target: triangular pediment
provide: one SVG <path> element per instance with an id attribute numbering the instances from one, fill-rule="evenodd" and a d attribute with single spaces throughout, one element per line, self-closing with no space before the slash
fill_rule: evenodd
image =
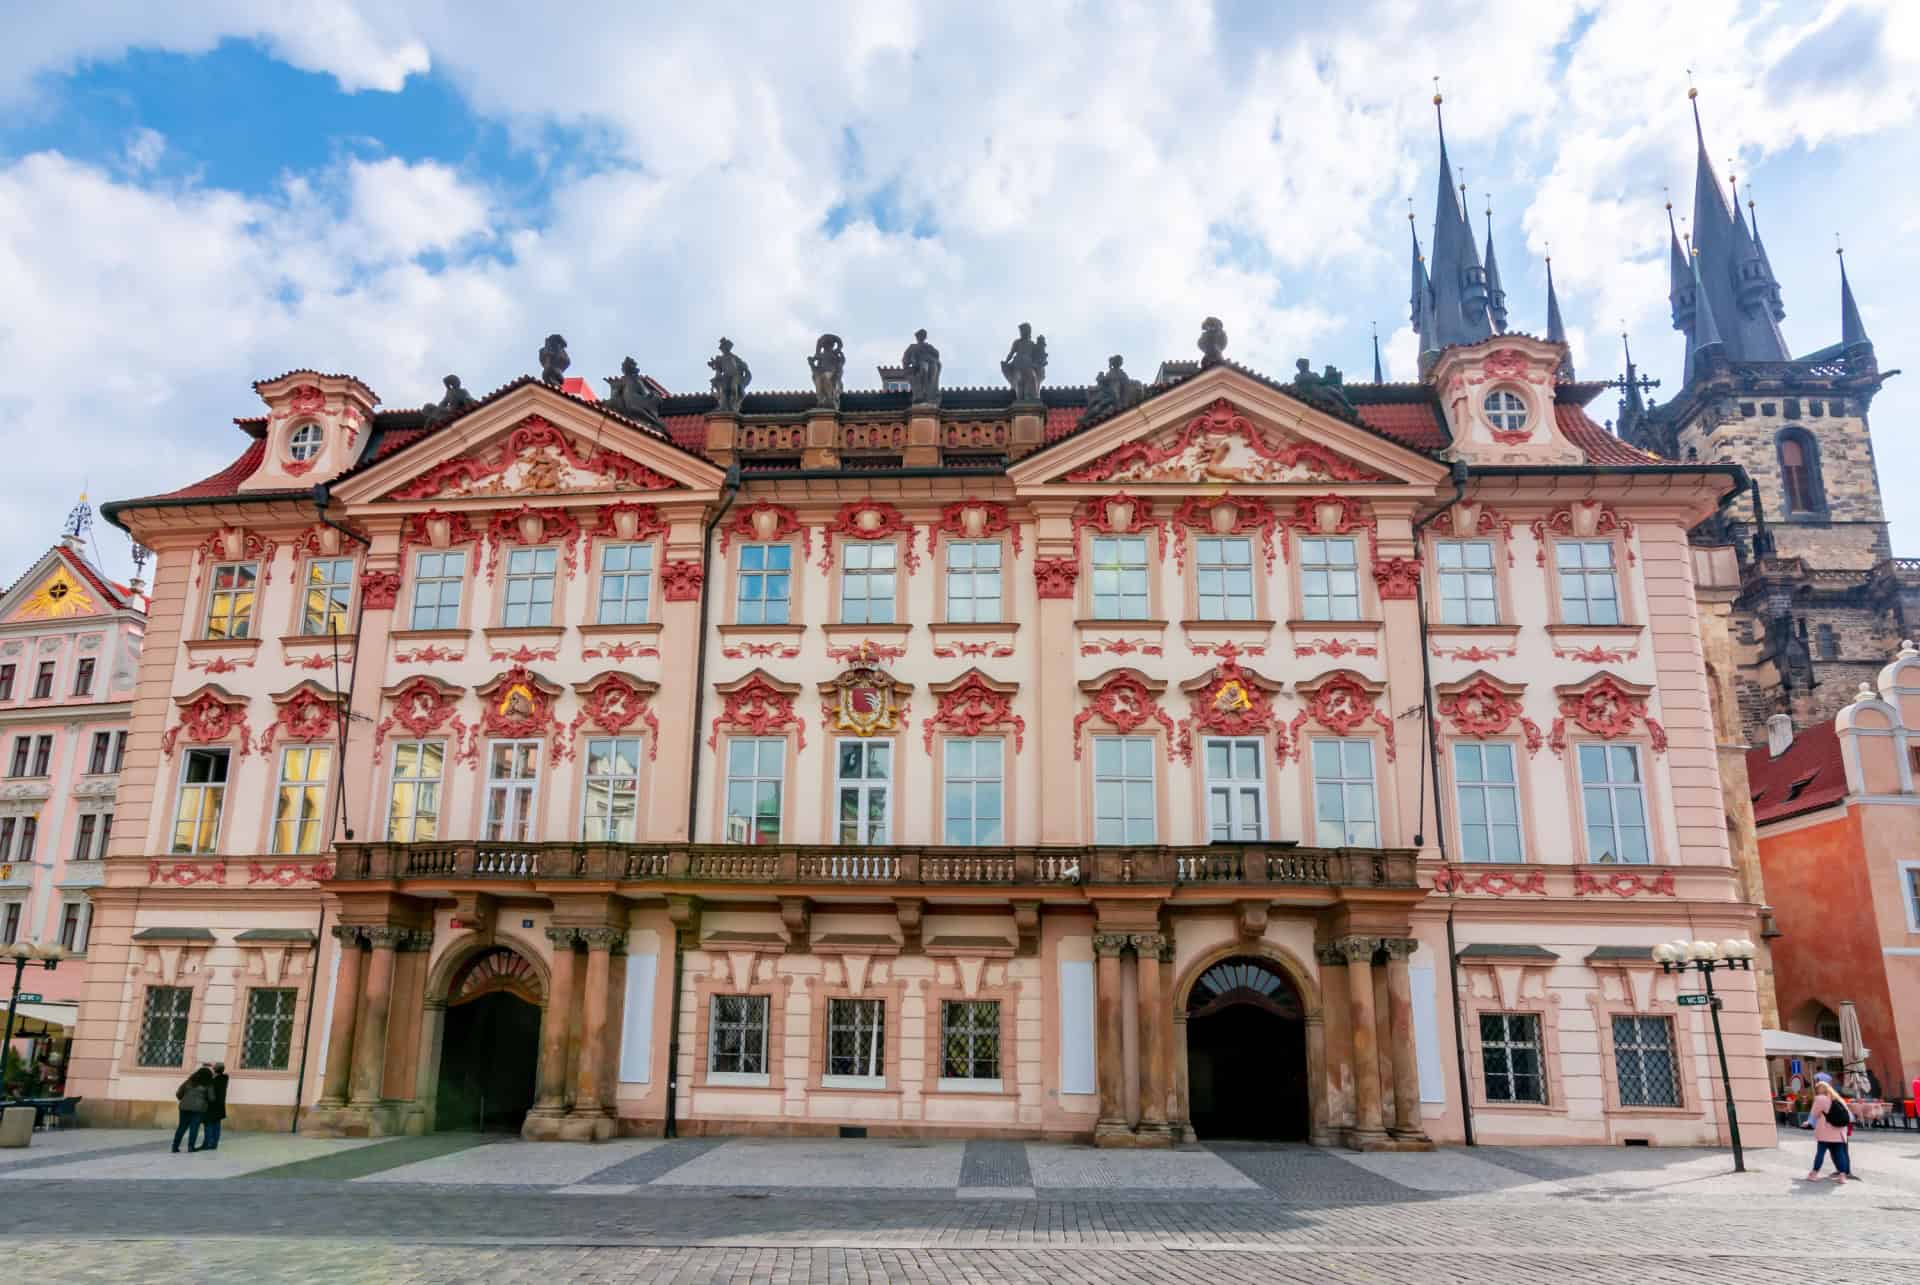
<path id="1" fill-rule="evenodd" d="M 1020 484 L 1159 486 L 1373 485 L 1439 481 L 1447 475 L 1444 464 L 1315 407 L 1229 366 L 1207 370 L 1137 405 L 1020 461 L 1008 473 Z"/>
<path id="2" fill-rule="evenodd" d="M 339 484 L 335 492 L 346 502 L 386 501 L 437 504 L 459 500 L 520 501 L 537 497 L 717 491 L 725 473 L 666 440 L 584 402 L 531 383 L 477 409 L 446 428 L 407 445 L 363 473 Z"/>
<path id="3" fill-rule="evenodd" d="M 0 622 L 58 621 L 108 615 L 122 605 L 98 583 L 98 578 L 77 566 L 57 548 L 50 551 L 0 599 Z"/>

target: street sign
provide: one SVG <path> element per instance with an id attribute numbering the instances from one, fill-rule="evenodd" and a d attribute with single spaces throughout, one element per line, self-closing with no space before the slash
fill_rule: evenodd
<path id="1" fill-rule="evenodd" d="M 43 1002 L 42 994 L 22 992 L 18 996 L 19 1002 L 26 1003 L 39 1003 Z"/>
<path id="2" fill-rule="evenodd" d="M 1706 1006 L 1712 997 L 1704 993 L 1682 993 L 1677 996 L 1677 1003 L 1681 1006 Z"/>

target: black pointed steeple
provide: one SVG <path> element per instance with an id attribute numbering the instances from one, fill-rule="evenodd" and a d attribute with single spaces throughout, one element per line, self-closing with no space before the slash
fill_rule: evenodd
<path id="1" fill-rule="evenodd" d="M 1698 285 L 1698 320 L 1689 352 L 1704 348 L 1708 317 L 1728 359 L 1736 361 L 1779 361 L 1791 357 L 1779 331 L 1771 296 L 1776 286 L 1744 223 L 1720 186 L 1705 146 L 1696 90 L 1688 90 L 1695 120 L 1697 149 L 1695 202 L 1692 231 L 1693 276 Z"/>
<path id="2" fill-rule="evenodd" d="M 1550 253 L 1545 259 L 1547 279 L 1547 342 L 1560 344 L 1567 349 L 1560 366 L 1557 377 L 1560 382 L 1571 382 L 1576 376 L 1552 273 Z"/>
<path id="3" fill-rule="evenodd" d="M 1645 417 L 1646 409 L 1638 378 L 1638 373 L 1631 355 L 1630 345 L 1627 333 L 1623 331 L 1621 335 L 1625 362 L 1624 393 L 1619 405 L 1619 421 L 1623 434 Z"/>
<path id="4" fill-rule="evenodd" d="M 1488 307 L 1494 327 L 1500 334 L 1507 331 L 1508 314 L 1506 304 L 1506 294 L 1501 284 L 1493 240 L 1490 202 L 1486 211 L 1487 235 L 1486 239 L 1485 266 L 1487 285 Z"/>
<path id="5" fill-rule="evenodd" d="M 1381 384 L 1385 382 L 1383 373 L 1377 325 L 1373 327 L 1372 339 L 1373 355 L 1373 375 L 1375 384 Z"/>
<path id="6" fill-rule="evenodd" d="M 1690 336 L 1692 340 L 1689 356 L 1689 373 L 1695 368 L 1697 356 L 1707 353 L 1709 349 L 1724 350 L 1724 344 L 1715 319 L 1713 307 L 1706 306 L 1707 295 L 1701 282 L 1700 253 L 1697 243 L 1692 248 L 1691 268 L 1696 295 L 1702 299 L 1703 303 L 1698 312 L 1697 324 Z"/>
<path id="7" fill-rule="evenodd" d="M 1842 330 L 1841 345 L 1843 350 L 1859 346 L 1871 347 L 1871 341 L 1867 334 L 1846 273 L 1843 249 L 1836 249 L 1840 261 Z"/>
<path id="8" fill-rule="evenodd" d="M 1434 94 L 1440 154 L 1431 269 L 1431 295 L 1434 326 L 1430 345 L 1436 352 L 1452 345 L 1474 343 L 1489 337 L 1492 332 L 1487 313 L 1487 276 L 1480 262 L 1472 231 L 1460 203 L 1447 151 L 1441 110 L 1442 96 Z"/>

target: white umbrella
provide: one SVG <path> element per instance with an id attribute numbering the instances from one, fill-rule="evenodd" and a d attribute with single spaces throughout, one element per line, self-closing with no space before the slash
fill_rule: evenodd
<path id="1" fill-rule="evenodd" d="M 1866 1072 L 1866 1056 L 1860 1024 L 1853 1001 L 1847 999 L 1841 1003 L 1840 1019 L 1844 1090 L 1850 1097 L 1865 1097 L 1869 1090 Z"/>

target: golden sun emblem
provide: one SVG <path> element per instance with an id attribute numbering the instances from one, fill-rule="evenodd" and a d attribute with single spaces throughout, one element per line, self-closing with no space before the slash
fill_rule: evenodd
<path id="1" fill-rule="evenodd" d="M 63 567 L 27 599 L 16 614 L 19 619 L 47 619 L 89 614 L 97 610 L 94 601 Z"/>

